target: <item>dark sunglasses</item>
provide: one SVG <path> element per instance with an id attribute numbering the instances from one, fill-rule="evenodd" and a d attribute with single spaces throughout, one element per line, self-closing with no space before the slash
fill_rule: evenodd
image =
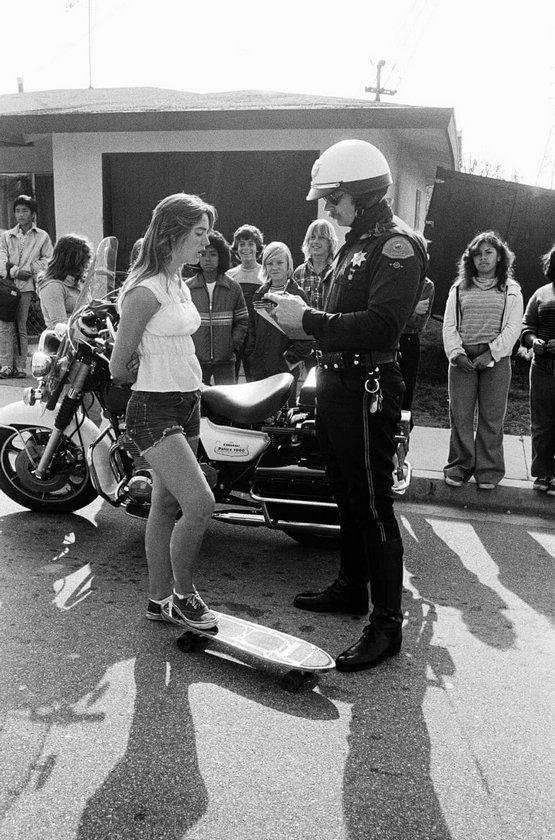
<path id="1" fill-rule="evenodd" d="M 345 194 L 345 192 L 341 191 L 335 191 L 324 196 L 325 203 L 329 203 L 333 206 L 337 206 Z"/>

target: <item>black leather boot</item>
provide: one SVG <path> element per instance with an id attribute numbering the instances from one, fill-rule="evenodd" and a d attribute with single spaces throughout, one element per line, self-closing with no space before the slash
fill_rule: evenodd
<path id="1" fill-rule="evenodd" d="M 373 668 L 378 665 L 386 659 L 400 652 L 402 640 L 402 632 L 401 625 L 388 629 L 381 627 L 376 624 L 372 623 L 365 628 L 361 637 L 356 643 L 338 656 L 336 660 L 336 668 L 340 671 L 355 671 Z"/>
<path id="2" fill-rule="evenodd" d="M 293 603 L 295 607 L 306 610 L 318 612 L 331 612 L 363 615 L 368 612 L 369 605 L 368 591 L 366 585 L 354 586 L 338 579 L 323 591 L 301 593 L 295 597 Z"/>
<path id="3" fill-rule="evenodd" d="M 400 651 L 402 640 L 402 623 L 403 617 L 401 607 L 403 568 L 403 545 L 401 538 L 369 546 L 370 572 L 370 585 L 373 607 L 369 625 L 365 628 L 361 637 L 356 643 L 337 657 L 336 666 L 339 671 L 353 671 L 372 668 Z"/>

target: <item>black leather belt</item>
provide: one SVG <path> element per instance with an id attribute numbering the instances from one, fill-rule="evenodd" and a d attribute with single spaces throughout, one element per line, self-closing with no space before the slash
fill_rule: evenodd
<path id="1" fill-rule="evenodd" d="M 391 363 L 397 361 L 397 351 L 371 352 L 341 351 L 324 351 L 316 350 L 316 359 L 318 367 L 323 370 L 340 371 L 360 369 L 364 371 L 372 370 L 378 366 Z"/>

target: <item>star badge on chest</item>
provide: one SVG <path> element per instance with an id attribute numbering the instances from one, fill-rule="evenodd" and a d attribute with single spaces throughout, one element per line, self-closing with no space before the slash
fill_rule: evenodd
<path id="1" fill-rule="evenodd" d="M 366 261 L 367 254 L 362 251 L 359 251 L 352 256 L 351 262 L 351 266 L 355 267 L 359 267 Z"/>

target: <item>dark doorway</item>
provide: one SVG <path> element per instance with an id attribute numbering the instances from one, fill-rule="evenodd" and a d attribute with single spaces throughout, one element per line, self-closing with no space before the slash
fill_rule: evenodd
<path id="1" fill-rule="evenodd" d="M 291 249 L 295 266 L 303 261 L 301 247 L 307 227 L 316 216 L 316 202 L 306 202 L 311 168 L 319 152 L 307 151 L 178 152 L 168 153 L 116 153 L 103 155 L 104 236 L 115 235 L 119 240 L 118 271 L 124 271 L 127 267 L 131 248 L 135 240 L 143 234 L 150 221 L 152 209 L 165 196 L 181 191 L 197 194 L 216 207 L 218 212 L 217 228 L 231 241 L 234 230 L 241 224 L 248 223 L 256 225 L 263 231 L 265 242 L 276 240 L 284 241 Z"/>

